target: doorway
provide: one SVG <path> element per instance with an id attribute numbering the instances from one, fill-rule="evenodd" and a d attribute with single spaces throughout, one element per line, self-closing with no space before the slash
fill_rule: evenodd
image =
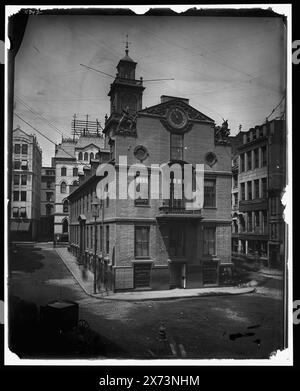
<path id="1" fill-rule="evenodd" d="M 176 263 L 174 262 L 170 264 L 170 289 L 179 288 L 185 288 L 186 277 L 185 274 L 186 267 L 185 263 Z"/>

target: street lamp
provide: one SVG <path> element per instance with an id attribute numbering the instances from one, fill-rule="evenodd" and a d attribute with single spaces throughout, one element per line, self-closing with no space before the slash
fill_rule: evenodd
<path id="1" fill-rule="evenodd" d="M 97 198 L 91 205 L 92 205 L 92 214 L 94 218 L 94 260 L 93 264 L 94 274 L 94 293 L 97 293 L 97 278 L 96 274 L 97 268 L 97 254 L 96 256 L 97 250 L 97 236 L 96 232 L 97 222 L 97 217 L 99 217 L 99 207 L 100 205 Z"/>

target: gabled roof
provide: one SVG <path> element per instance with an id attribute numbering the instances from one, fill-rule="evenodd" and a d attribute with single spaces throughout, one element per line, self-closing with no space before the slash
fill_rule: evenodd
<path id="1" fill-rule="evenodd" d="M 26 137 L 27 138 L 32 138 L 33 136 L 29 134 L 28 134 L 20 128 L 19 127 L 13 130 L 13 136 L 16 137 L 16 133 L 21 133 L 21 134 L 23 133 Z"/>
<path id="2" fill-rule="evenodd" d="M 179 98 L 174 98 L 162 103 L 146 108 L 138 112 L 141 114 L 145 114 L 156 115 L 161 117 L 165 117 L 167 112 L 170 107 L 177 106 L 181 107 L 188 115 L 189 119 L 191 120 L 195 120 L 207 122 L 214 123 L 215 121 L 201 112 L 191 106 Z"/>
<path id="3" fill-rule="evenodd" d="M 88 146 L 93 145 L 97 148 L 99 149 L 99 148 L 103 149 L 104 147 L 104 138 L 99 136 L 100 137 L 94 136 L 82 135 L 78 140 L 76 144 L 76 149 L 81 148 L 79 149 L 84 148 Z"/>

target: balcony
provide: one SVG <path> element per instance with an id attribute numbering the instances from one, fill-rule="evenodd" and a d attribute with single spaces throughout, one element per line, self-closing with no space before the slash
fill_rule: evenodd
<path id="1" fill-rule="evenodd" d="M 155 217 L 158 219 L 163 219 L 167 220 L 174 219 L 196 219 L 203 218 L 202 213 L 202 209 L 193 209 L 189 208 L 187 204 L 180 202 L 179 204 L 178 202 L 174 203 L 169 202 L 169 203 L 164 202 L 162 206 L 160 207 L 159 208 L 159 214 Z"/>

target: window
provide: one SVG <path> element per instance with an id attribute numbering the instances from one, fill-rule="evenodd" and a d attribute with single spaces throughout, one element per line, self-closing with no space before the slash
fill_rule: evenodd
<path id="1" fill-rule="evenodd" d="M 260 150 L 256 149 L 254 151 L 254 167 L 252 168 L 258 168 L 259 166 L 259 151 Z"/>
<path id="2" fill-rule="evenodd" d="M 238 185 L 238 175 L 234 174 L 233 177 L 233 188 L 236 188 Z"/>
<path id="3" fill-rule="evenodd" d="M 245 220 L 244 216 L 240 215 L 239 219 L 241 232 L 245 232 L 245 226 L 246 228 Z"/>
<path id="4" fill-rule="evenodd" d="M 78 156 L 78 160 L 82 160 L 82 152 L 79 152 Z"/>
<path id="5" fill-rule="evenodd" d="M 21 149 L 20 144 L 15 144 L 14 147 L 14 153 L 16 154 L 20 154 Z"/>
<path id="6" fill-rule="evenodd" d="M 267 218 L 267 211 L 264 211 L 262 212 L 263 216 L 263 221 L 264 233 L 267 233 L 267 223 L 268 225 Z"/>
<path id="7" fill-rule="evenodd" d="M 26 144 L 22 144 L 22 154 L 27 155 L 28 153 L 28 145 Z"/>
<path id="8" fill-rule="evenodd" d="M 246 155 L 242 154 L 240 156 L 240 172 L 244 172 L 245 170 L 245 156 Z"/>
<path id="9" fill-rule="evenodd" d="M 102 251 L 103 243 L 103 227 L 101 224 L 100 228 L 99 237 L 100 247 L 99 245 L 100 251 Z"/>
<path id="10" fill-rule="evenodd" d="M 21 191 L 21 201 L 26 201 L 26 191 Z"/>
<path id="11" fill-rule="evenodd" d="M 247 143 L 248 142 L 252 141 L 251 140 L 251 132 L 248 132 L 246 136 Z"/>
<path id="12" fill-rule="evenodd" d="M 48 204 L 47 206 L 46 204 L 46 215 L 49 216 L 52 214 L 52 205 Z"/>
<path id="13" fill-rule="evenodd" d="M 135 226 L 135 257 L 149 257 L 149 237 L 150 227 L 139 226 Z"/>
<path id="14" fill-rule="evenodd" d="M 252 170 L 252 158 L 251 153 L 252 155 L 251 151 L 248 151 L 247 154 L 247 170 Z"/>
<path id="15" fill-rule="evenodd" d="M 14 175 L 14 185 L 19 185 L 20 177 L 19 175 Z"/>
<path id="16" fill-rule="evenodd" d="M 27 185 L 27 175 L 21 175 L 21 185 Z"/>
<path id="17" fill-rule="evenodd" d="M 205 179 L 204 182 L 204 207 L 208 208 L 211 207 L 215 207 L 216 205 L 216 180 L 214 179 L 209 179 L 211 180 Z"/>
<path id="18" fill-rule="evenodd" d="M 259 211 L 255 211 L 254 218 L 255 216 L 254 225 L 255 223 L 255 227 L 259 227 L 260 226 Z"/>
<path id="19" fill-rule="evenodd" d="M 109 229 L 109 225 L 107 225 L 106 228 L 106 254 L 109 254 L 109 244 L 110 236 L 109 238 L 110 234 Z"/>
<path id="20" fill-rule="evenodd" d="M 12 215 L 14 218 L 18 218 L 19 216 L 19 208 L 15 207 L 12 209 Z"/>
<path id="21" fill-rule="evenodd" d="M 74 167 L 76 168 L 73 168 L 73 176 L 76 177 L 78 176 L 78 168 Z"/>
<path id="22" fill-rule="evenodd" d="M 254 180 L 254 198 L 259 198 L 259 180 Z"/>
<path id="23" fill-rule="evenodd" d="M 87 161 L 88 161 L 88 154 L 86 151 L 84 154 L 84 160 Z"/>
<path id="24" fill-rule="evenodd" d="M 203 232 L 203 255 L 215 255 L 215 234 L 216 230 L 215 227 L 204 227 Z"/>
<path id="25" fill-rule="evenodd" d="M 253 227 L 252 226 L 252 212 L 248 212 L 248 232 L 252 232 Z"/>
<path id="26" fill-rule="evenodd" d="M 26 208 L 25 207 L 21 207 L 20 210 L 20 217 L 22 218 L 26 218 L 27 216 L 26 212 Z"/>
<path id="27" fill-rule="evenodd" d="M 241 183 L 240 187 L 241 185 L 241 199 L 242 201 L 245 200 L 245 183 Z"/>
<path id="28" fill-rule="evenodd" d="M 96 152 L 95 159 L 99 160 L 100 156 L 100 155 L 101 154 L 97 153 Z"/>
<path id="29" fill-rule="evenodd" d="M 148 177 L 142 176 L 140 176 L 140 172 L 137 172 L 135 180 L 136 184 L 136 189 L 135 204 L 136 206 L 143 205 L 149 205 L 150 191 L 150 185 L 149 187 L 150 181 L 150 176 L 148 173 Z M 142 188 L 142 194 L 137 195 L 138 192 L 139 194 Z"/>
<path id="30" fill-rule="evenodd" d="M 170 227 L 169 236 L 169 252 L 171 256 L 184 256 L 185 254 L 185 230 L 183 225 L 179 226 L 174 225 Z"/>
<path id="31" fill-rule="evenodd" d="M 21 162 L 19 161 L 14 161 L 13 167 L 15 168 L 13 169 L 20 169 L 21 165 Z"/>
<path id="32" fill-rule="evenodd" d="M 261 166 L 263 167 L 267 165 L 267 159 L 266 146 L 263 146 L 261 149 Z"/>
<path id="33" fill-rule="evenodd" d="M 47 189 L 50 189 L 51 187 L 51 182 L 47 182 Z"/>
<path id="34" fill-rule="evenodd" d="M 232 230 L 233 228 L 232 232 L 234 233 L 238 233 L 238 225 L 237 221 L 233 221 L 233 223 Z"/>
<path id="35" fill-rule="evenodd" d="M 64 233 L 68 233 L 68 221 L 69 220 L 65 219 L 62 224 L 62 232 Z"/>
<path id="36" fill-rule="evenodd" d="M 234 193 L 233 196 L 233 206 L 237 206 L 238 204 L 238 193 Z"/>
<path id="37" fill-rule="evenodd" d="M 27 170 L 28 168 L 28 162 L 24 160 L 22 160 L 21 165 L 21 169 L 23 170 Z"/>
<path id="38" fill-rule="evenodd" d="M 170 137 L 170 159 L 173 160 L 183 160 L 183 135 L 177 134 L 171 134 Z"/>
<path id="39" fill-rule="evenodd" d="M 267 196 L 267 178 L 263 178 L 262 181 L 262 198 L 266 198 Z"/>
<path id="40" fill-rule="evenodd" d="M 68 213 L 69 209 L 69 205 L 67 200 L 66 199 L 63 203 L 63 211 L 64 213 Z"/>
<path id="41" fill-rule="evenodd" d="M 61 176 L 66 176 L 66 167 L 62 167 L 61 170 Z"/>
<path id="42" fill-rule="evenodd" d="M 248 200 L 252 200 L 252 182 L 250 181 L 248 181 L 247 184 Z"/>
<path id="43" fill-rule="evenodd" d="M 53 201 L 53 197 L 52 199 L 53 195 L 53 192 L 46 192 L 46 201 L 51 202 Z"/>
<path id="44" fill-rule="evenodd" d="M 94 159 L 94 153 L 90 153 L 90 159 Z"/>
<path id="45" fill-rule="evenodd" d="M 60 186 L 60 192 L 62 193 L 66 193 L 66 183 L 64 182 L 62 182 Z"/>
<path id="46" fill-rule="evenodd" d="M 19 192 L 18 191 L 14 191 L 13 194 L 13 201 L 19 201 Z"/>

